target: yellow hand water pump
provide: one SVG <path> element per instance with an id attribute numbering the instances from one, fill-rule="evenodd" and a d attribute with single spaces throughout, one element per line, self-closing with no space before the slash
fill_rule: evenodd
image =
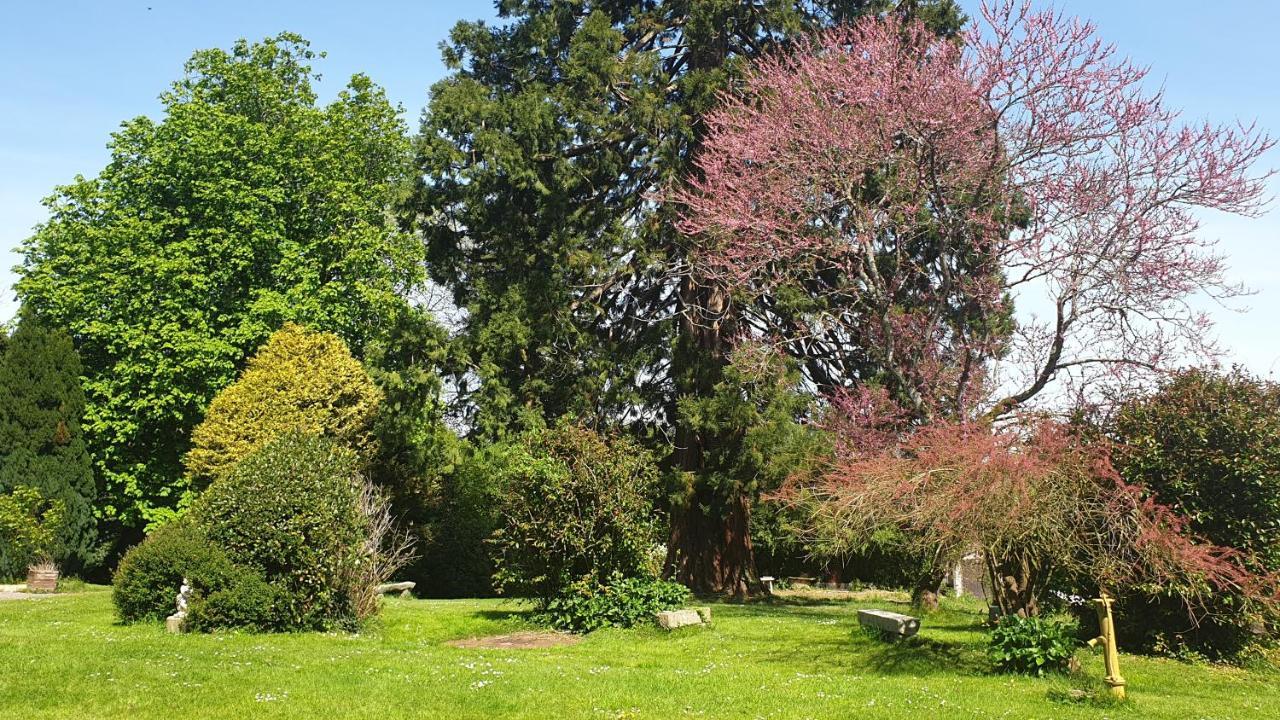
<path id="1" fill-rule="evenodd" d="M 1093 647 L 1101 643 L 1104 650 L 1104 662 L 1106 674 L 1104 681 L 1110 686 L 1112 695 L 1118 699 L 1124 700 L 1126 682 L 1120 672 L 1112 610 L 1114 599 L 1102 591 L 1099 598 L 1093 600 L 1098 619 L 1101 634 L 1088 642 L 1089 647 Z"/>

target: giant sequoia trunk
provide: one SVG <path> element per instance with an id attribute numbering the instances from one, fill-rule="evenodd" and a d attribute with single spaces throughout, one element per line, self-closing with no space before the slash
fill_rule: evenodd
<path id="1" fill-rule="evenodd" d="M 671 465 L 692 480 L 686 496 L 673 503 L 667 565 L 671 577 L 701 593 L 727 593 L 741 597 L 748 594 L 755 568 L 749 526 L 753 498 L 731 487 L 712 487 L 706 462 L 708 449 L 733 440 L 691 427 L 682 419 L 678 419 Z M 712 393 L 716 384 L 722 379 L 734 327 L 728 293 L 723 287 L 702 284 L 689 274 L 681 280 L 681 338 L 672 364 L 679 396 L 704 396 Z M 673 407 L 672 417 L 679 418 Z"/>
<path id="2" fill-rule="evenodd" d="M 753 579 L 754 559 L 749 529 L 751 498 L 741 495 L 727 500 L 708 496 L 707 487 L 696 487 L 691 502 L 673 510 L 668 559 L 675 579 L 702 593 L 725 593 L 741 598 L 748 594 Z"/>

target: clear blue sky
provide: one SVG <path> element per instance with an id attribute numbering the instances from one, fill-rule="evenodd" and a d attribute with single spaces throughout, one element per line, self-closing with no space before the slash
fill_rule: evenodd
<path id="1" fill-rule="evenodd" d="M 28 2 L 4 0 L 0 38 L 0 321 L 15 311 L 9 267 L 19 261 L 13 250 L 45 216 L 39 199 L 80 173 L 92 176 L 106 163 L 108 134 L 125 118 L 158 112 L 157 95 L 180 74 L 182 64 L 194 49 L 228 45 L 239 37 L 260 38 L 287 29 L 302 34 L 329 55 L 316 66 L 324 74 L 320 95 L 330 97 L 353 72 L 364 72 L 385 87 L 415 127 L 429 86 L 443 75 L 438 46 L 456 20 L 494 16 L 493 3 L 485 0 L 400 2 L 266 1 L 175 2 L 171 0 Z M 1138 62 L 1152 67 L 1154 82 L 1163 83 L 1171 105 L 1183 108 L 1190 119 L 1256 120 L 1280 136 L 1280 56 L 1275 52 L 1280 4 L 1253 0 L 1220 0 L 1210 3 L 1181 0 L 1082 0 L 1058 4 L 1070 13 L 1095 20 L 1101 34 Z M 1263 220 L 1206 217 L 1205 234 L 1220 239 L 1235 277 L 1259 292 L 1239 305 L 1248 312 L 1214 311 L 1229 361 L 1241 362 L 1260 374 L 1280 373 L 1280 254 L 1280 206 Z M 1280 153 L 1272 153 L 1268 166 L 1280 168 Z M 1272 195 L 1280 195 L 1279 181 L 1272 184 Z"/>

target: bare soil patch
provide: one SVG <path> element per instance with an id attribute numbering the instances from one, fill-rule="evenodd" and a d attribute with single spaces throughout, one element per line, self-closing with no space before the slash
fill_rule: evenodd
<path id="1" fill-rule="evenodd" d="M 857 590 L 822 588 L 808 588 L 803 587 L 786 590 L 775 590 L 772 595 L 783 598 L 793 598 L 819 600 L 843 600 L 861 602 L 893 602 L 898 603 L 911 601 L 909 594 L 899 591 L 876 589 L 867 589 Z"/>
<path id="2" fill-rule="evenodd" d="M 496 649 L 534 649 L 576 645 L 581 640 L 580 636 L 567 633 L 528 631 L 522 631 L 508 634 L 449 641 L 444 644 L 453 647 L 463 648 Z"/>
<path id="3" fill-rule="evenodd" d="M 17 592 L 4 590 L 0 590 L 0 601 L 13 600 L 20 600 L 33 599 L 50 596 L 50 593 L 37 593 Z"/>

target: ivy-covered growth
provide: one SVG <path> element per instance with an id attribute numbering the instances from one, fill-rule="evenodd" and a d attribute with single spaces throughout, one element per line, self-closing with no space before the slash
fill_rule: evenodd
<path id="1" fill-rule="evenodd" d="M 65 516 L 63 501 L 46 499 L 37 489 L 23 486 L 6 492 L 0 492 L 0 578 L 19 575 L 29 564 L 48 559 L 58 531 L 63 524 Z"/>
<path id="2" fill-rule="evenodd" d="M 373 426 L 383 394 L 340 338 L 331 333 L 313 332 L 291 322 L 273 334 L 248 364 L 238 380 L 215 396 L 202 423 L 192 433 L 192 448 L 184 460 L 193 485 L 202 486 L 230 472 L 236 463 L 278 436 L 291 431 L 331 438 L 341 445 L 367 457 L 373 450 Z"/>
<path id="3" fill-rule="evenodd" d="M 1129 402 L 1117 414 L 1108 430 L 1116 442 L 1112 461 L 1126 481 L 1146 488 L 1155 500 L 1176 509 L 1186 519 L 1190 530 L 1210 542 L 1240 550 L 1243 562 L 1257 573 L 1280 573 L 1280 387 L 1236 369 L 1226 374 L 1194 369 L 1174 376 L 1152 395 Z M 1213 657 L 1234 656 L 1264 637 L 1256 633 L 1264 624 L 1243 597 L 1230 593 L 1216 593 L 1208 616 L 1194 619 L 1181 610 L 1178 600 L 1179 587 L 1151 588 L 1149 595 L 1125 597 L 1117 623 L 1123 641 L 1176 652 L 1192 651 Z"/>
<path id="4" fill-rule="evenodd" d="M 355 453 L 329 439 L 292 432 L 275 439 L 237 463 L 230 473 L 215 480 L 192 507 L 193 518 L 236 565 L 258 572 L 275 588 L 270 617 L 254 616 L 252 625 L 277 630 L 323 629 L 352 626 L 361 619 L 358 614 L 367 576 L 365 564 L 373 559 L 366 547 L 371 522 L 361 508 L 362 482 Z M 239 595 L 223 598 L 228 604 L 217 612 L 239 617 L 246 599 Z M 260 598 L 256 585 L 249 594 Z"/>
<path id="5" fill-rule="evenodd" d="M 621 578 L 652 577 L 647 558 L 659 530 L 653 503 L 658 473 L 647 451 L 621 436 L 606 436 L 579 426 L 563 424 L 551 429 L 532 431 L 506 446 L 495 465 L 499 476 L 499 528 L 494 535 L 497 586 L 503 593 L 533 598 L 543 609 L 577 582 L 603 587 Z"/>
<path id="6" fill-rule="evenodd" d="M 81 364 L 67 332 L 46 328 L 29 315 L 24 315 L 0 358 L 0 492 L 9 492 L 20 486 L 32 487 L 47 499 L 62 503 L 63 520 L 47 552 L 67 572 L 81 571 L 92 558 L 96 537 L 94 511 L 95 486 L 91 461 L 80 426 L 84 410 L 84 395 L 80 384 Z M 24 570 L 0 557 L 0 575 L 14 575 Z"/>
<path id="7" fill-rule="evenodd" d="M 411 233 L 403 231 L 387 211 L 415 176 L 407 129 L 381 89 L 364 76 L 355 75 L 328 105 L 317 104 L 312 63 L 318 57 L 299 36 L 286 33 L 258 42 L 238 41 L 230 48 L 198 51 L 188 62 L 180 79 L 161 95 L 160 114 L 126 121 L 110 140 L 111 161 L 98 175 L 57 188 L 47 203 L 50 217 L 25 244 L 17 291 L 24 306 L 75 335 L 84 365 L 88 443 L 103 491 L 102 515 L 131 534 L 173 512 L 186 486 L 181 463 L 192 431 L 215 394 L 233 380 L 247 356 L 287 320 L 338 333 L 359 355 L 393 315 L 408 306 L 404 291 L 416 287 L 422 273 L 423 244 Z"/>

